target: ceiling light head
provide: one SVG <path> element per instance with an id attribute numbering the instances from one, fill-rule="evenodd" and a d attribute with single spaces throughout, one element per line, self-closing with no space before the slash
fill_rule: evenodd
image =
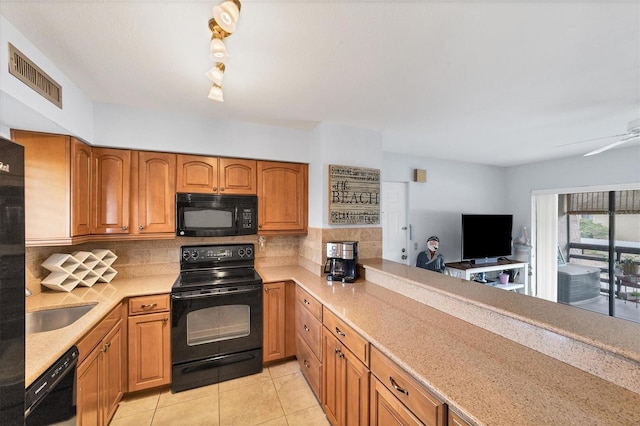
<path id="1" fill-rule="evenodd" d="M 218 63 L 224 63 L 229 57 L 226 47 L 222 39 L 214 36 L 211 40 L 210 45 L 210 58 L 214 61 Z"/>
<path id="2" fill-rule="evenodd" d="M 213 68 L 206 73 L 207 77 L 214 83 L 219 86 L 221 86 L 222 79 L 224 76 L 225 69 L 225 65 L 222 63 L 217 63 Z"/>
<path id="3" fill-rule="evenodd" d="M 215 84 L 214 83 L 209 93 L 208 98 L 214 101 L 220 102 L 224 102 L 222 89 L 220 85 Z"/>
<path id="4" fill-rule="evenodd" d="M 226 0 L 221 4 L 213 7 L 213 15 L 219 26 L 226 32 L 230 34 L 234 32 L 235 30 L 241 7 L 240 1 L 236 0 Z"/>

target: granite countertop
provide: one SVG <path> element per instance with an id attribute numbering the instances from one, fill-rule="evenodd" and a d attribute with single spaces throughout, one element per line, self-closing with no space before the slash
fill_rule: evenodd
<path id="1" fill-rule="evenodd" d="M 70 292 L 61 292 L 45 291 L 26 298 L 26 308 L 28 312 L 52 308 L 82 305 L 97 302 L 96 306 L 74 323 L 66 327 L 46 332 L 31 334 L 26 335 L 25 360 L 25 386 L 29 385 L 34 381 L 56 360 L 89 331 L 112 309 L 125 298 L 135 296 L 169 293 L 176 278 L 175 274 L 133 278 L 125 278 L 117 279 L 109 283 L 98 283 L 91 287 L 78 287 Z"/>
<path id="2" fill-rule="evenodd" d="M 516 341 L 507 334 L 489 330 L 492 325 L 480 322 L 459 306 L 480 307 L 518 319 L 508 330 L 527 330 L 532 326 L 558 331 L 597 343 L 600 351 L 611 349 L 619 358 L 627 354 L 632 361 L 640 355 L 637 336 L 629 339 L 622 335 L 609 336 L 606 331 L 618 324 L 614 318 L 581 314 L 577 308 L 571 311 L 579 316 L 575 321 L 562 314 L 563 309 L 555 309 L 534 298 L 524 299 L 513 293 L 385 261 L 366 262 L 367 278 L 377 275 L 388 276 L 391 286 L 362 279 L 353 284 L 327 283 L 326 279 L 297 266 L 266 267 L 257 269 L 265 282 L 294 280 L 410 373 L 463 417 L 476 424 L 509 425 L 589 424 L 616 425 L 640 424 L 640 394 L 568 364 L 556 356 L 549 356 Z M 46 292 L 27 298 L 27 311 L 98 302 L 95 308 L 72 325 L 58 330 L 28 335 L 26 345 L 26 382 L 27 386 L 125 297 L 169 293 L 176 276 L 172 274 L 128 279 L 117 279 L 109 284 L 97 284 L 90 288 L 77 288 L 69 293 Z M 428 290 L 428 300 L 417 300 L 410 286 L 392 292 L 396 280 Z M 640 368 L 627 372 L 632 381 L 639 382 Z M 462 303 L 435 307 L 444 297 Z M 590 328 L 601 317 L 605 319 L 605 330 Z M 403 296 L 405 289 L 412 297 Z"/>
<path id="3" fill-rule="evenodd" d="M 541 425 L 562 424 L 621 425 L 640 424 L 640 394 L 629 390 L 469 322 L 369 281 L 361 280 L 353 284 L 330 283 L 300 267 L 272 267 L 258 269 L 265 282 L 294 280 L 371 342 L 413 375 L 430 390 L 472 423 L 498 425 Z M 481 300 L 466 299 L 465 303 L 500 305 L 491 309 L 511 310 L 514 316 L 528 314 L 527 302 L 513 302 L 514 298 L 523 299 L 522 295 L 484 286 L 438 289 L 438 286 L 458 284 L 459 279 L 424 271 L 413 274 L 413 268 L 381 261 L 364 266 L 398 277 L 430 287 L 433 281 L 435 289 L 462 300 L 466 297 L 475 297 Z M 627 372 L 637 382 L 640 370 Z M 611 338 L 606 344 L 614 346 L 620 343 Z M 557 320 L 552 316 L 546 323 Z M 536 315 L 531 322 L 540 320 Z"/>

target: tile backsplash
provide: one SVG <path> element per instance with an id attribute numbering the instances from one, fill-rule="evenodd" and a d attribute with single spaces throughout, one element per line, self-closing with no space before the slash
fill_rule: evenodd
<path id="1" fill-rule="evenodd" d="M 77 251 L 90 251 L 96 249 L 109 249 L 119 257 L 112 266 L 118 273 L 115 278 L 145 276 L 163 274 L 177 274 L 179 270 L 180 247 L 184 245 L 243 243 L 253 243 L 256 248 L 256 267 L 299 265 L 320 276 L 326 257 L 326 242 L 337 240 L 359 241 L 359 258 L 380 258 L 382 253 L 382 228 L 310 228 L 307 236 L 278 236 L 266 237 L 264 245 L 259 244 L 258 236 L 207 238 L 191 238 L 179 237 L 169 240 L 110 241 L 89 243 L 72 246 L 42 247 L 26 247 L 26 285 L 34 294 L 42 291 L 41 280 L 50 273 L 40 265 L 53 253 L 71 253 Z"/>

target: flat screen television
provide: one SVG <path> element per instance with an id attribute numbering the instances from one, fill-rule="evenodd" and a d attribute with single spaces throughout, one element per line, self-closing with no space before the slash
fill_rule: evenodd
<path id="1" fill-rule="evenodd" d="M 475 264 L 492 263 L 497 262 L 498 258 L 510 256 L 512 252 L 512 235 L 513 215 L 483 214 L 462 214 L 461 238 L 462 256 L 462 261 L 470 261 Z"/>

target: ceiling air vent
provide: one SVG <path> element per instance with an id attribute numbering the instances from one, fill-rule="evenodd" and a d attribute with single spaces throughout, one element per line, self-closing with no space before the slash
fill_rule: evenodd
<path id="1" fill-rule="evenodd" d="M 43 71 L 21 52 L 9 43 L 9 73 L 17 78 L 29 87 L 57 106 L 62 109 L 62 87 Z"/>

